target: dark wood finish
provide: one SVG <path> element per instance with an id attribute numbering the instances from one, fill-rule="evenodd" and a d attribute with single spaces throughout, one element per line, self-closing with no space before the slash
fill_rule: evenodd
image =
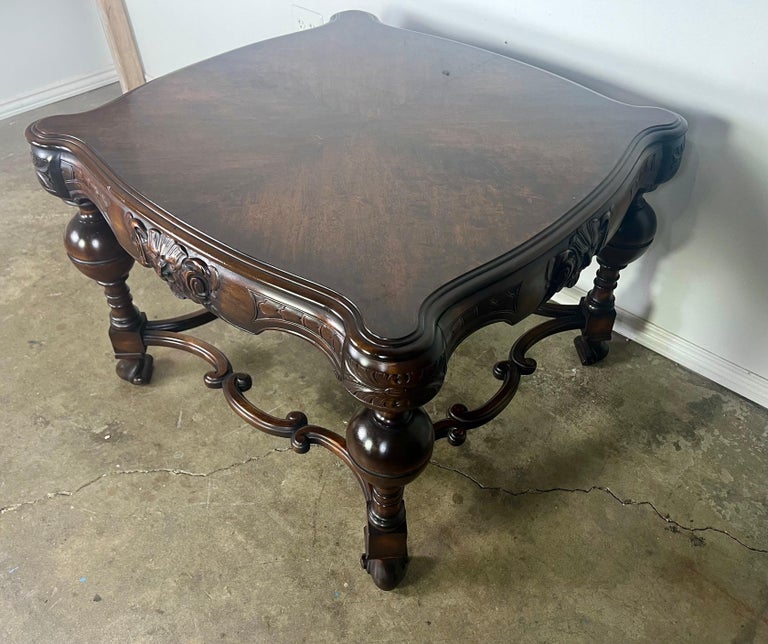
<path id="1" fill-rule="evenodd" d="M 683 153 L 685 121 L 666 110 L 620 104 L 542 70 L 476 48 L 382 25 L 368 13 L 345 12 L 323 27 L 242 48 L 158 79 L 92 112 L 47 118 L 31 125 L 27 131 L 38 176 L 45 190 L 80 208 L 67 232 L 67 250 L 78 268 L 104 286 L 112 310 L 110 330 L 120 376 L 135 384 L 148 383 L 152 365 L 147 346 L 175 347 L 198 355 L 213 367 L 204 380 L 209 387 L 221 388 L 231 408 L 254 427 L 288 439 L 299 454 L 319 444 L 347 463 L 363 489 L 368 511 L 363 565 L 381 588 L 394 588 L 402 578 L 408 561 L 404 489 L 427 465 L 436 438 L 462 444 L 467 431 L 490 421 L 508 405 L 524 376 L 537 367 L 525 352 L 542 338 L 567 329 L 581 329 L 576 345 L 585 364 L 604 358 L 614 318 L 613 293 L 620 269 L 643 252 L 653 238 L 655 217 L 641 196 L 674 176 Z M 213 346 L 182 333 L 218 317 L 252 333 L 279 329 L 305 338 L 327 355 L 344 387 L 363 405 L 344 436 L 311 424 L 301 411 L 277 419 L 249 401 L 250 376 L 234 372 L 225 356 Z M 498 392 L 476 411 L 454 404 L 446 419 L 433 422 L 422 408 L 441 388 L 450 355 L 462 340 L 482 326 L 499 321 L 514 324 L 536 311 L 552 319 L 523 335 L 493 373 L 502 382 Z M 205 311 L 171 320 L 147 321 L 132 302 L 125 280 L 134 261 L 155 271 L 175 295 L 200 303 Z M 595 254 L 601 266 L 593 289 L 578 307 L 544 304 L 561 287 L 573 285 Z"/>
<path id="2" fill-rule="evenodd" d="M 405 486 L 416 478 L 428 464 L 435 438 L 432 422 L 425 411 L 416 409 L 398 413 L 384 413 L 365 408 L 351 420 L 347 429 L 346 445 L 353 467 L 370 487 L 371 492 L 368 504 L 368 522 L 365 533 L 366 551 L 361 560 L 362 565 L 372 576 L 378 587 L 390 591 L 402 580 L 408 563 L 406 515 L 403 497 Z"/>
<path id="3" fill-rule="evenodd" d="M 593 289 L 580 301 L 581 311 L 584 318 L 582 333 L 574 341 L 583 365 L 590 365 L 604 358 L 608 352 L 608 345 L 616 315 L 614 304 L 614 293 L 621 270 L 644 253 L 653 241 L 656 230 L 656 214 L 642 196 L 638 193 L 623 219 L 621 225 L 609 242 L 596 256 L 599 266 Z"/>
<path id="4" fill-rule="evenodd" d="M 109 335 L 117 361 L 117 372 L 120 377 L 134 384 L 149 384 L 152 371 L 152 357 L 146 354 L 146 346 L 142 337 L 142 330 L 147 318 L 134 306 L 126 281 L 134 260 L 118 243 L 107 222 L 100 212 L 88 201 L 80 203 L 78 212 L 70 222 L 65 231 L 65 244 L 69 258 L 76 267 L 87 276 L 97 281 L 104 289 L 110 309 Z"/>

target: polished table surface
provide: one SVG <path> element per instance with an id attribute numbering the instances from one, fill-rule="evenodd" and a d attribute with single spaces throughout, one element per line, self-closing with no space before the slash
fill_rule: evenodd
<path id="1" fill-rule="evenodd" d="M 367 13 L 346 11 L 322 27 L 241 48 L 157 79 L 94 111 L 43 119 L 27 129 L 42 186 L 80 209 L 67 230 L 67 251 L 78 268 L 104 286 L 112 309 L 110 331 L 121 378 L 143 385 L 151 378 L 150 345 L 174 346 L 200 355 L 215 367 L 206 384 L 223 388 L 234 410 L 259 429 L 291 437 L 298 452 L 320 443 L 345 460 L 362 484 L 370 510 L 365 557 L 378 585 L 392 588 L 405 571 L 405 517 L 401 490 L 425 468 L 436 437 L 462 443 L 465 432 L 497 416 L 514 394 L 520 377 L 536 368 L 524 352 L 542 338 L 564 329 L 581 329 L 576 348 L 585 365 L 603 359 L 615 315 L 612 298 L 619 270 L 642 253 L 653 239 L 656 216 L 641 196 L 674 176 L 682 155 L 686 122 L 662 108 L 625 105 L 522 62 L 451 41 L 386 26 Z M 254 334 L 273 328 L 301 335 L 326 353 L 346 389 L 364 405 L 345 437 L 311 426 L 300 412 L 276 420 L 247 401 L 248 376 L 233 373 L 226 358 L 213 348 L 180 334 L 217 316 Z M 554 319 L 540 333 L 527 336 L 494 373 L 503 384 L 498 394 L 475 413 L 455 405 L 447 419 L 433 424 L 421 407 L 439 391 L 451 352 L 471 332 L 494 321 L 516 322 L 537 311 Z M 124 281 L 134 260 L 157 271 L 176 294 L 202 304 L 207 311 L 179 321 L 148 322 L 133 304 Z M 543 304 L 557 291 L 572 284 L 596 254 L 601 266 L 594 288 L 578 308 Z"/>
<path id="2" fill-rule="evenodd" d="M 595 209 L 596 195 L 648 145 L 653 132 L 679 129 L 680 117 L 662 109 L 623 105 L 561 78 L 487 51 L 382 25 L 368 14 L 350 13 L 320 29 L 252 45 L 163 77 L 94 112 L 48 119 L 37 128 L 41 136 L 67 133 L 108 165 L 116 180 L 197 232 L 255 260 L 331 289 L 359 310 L 366 328 L 382 338 L 399 338 L 416 330 L 420 308 L 437 289 L 527 243 L 546 240 L 548 230 L 576 224 L 582 211 Z"/>

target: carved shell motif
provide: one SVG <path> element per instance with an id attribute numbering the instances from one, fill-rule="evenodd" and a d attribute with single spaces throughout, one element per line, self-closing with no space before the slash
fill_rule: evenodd
<path id="1" fill-rule="evenodd" d="M 208 302 L 214 294 L 219 285 L 218 272 L 198 258 L 190 257 L 186 249 L 165 233 L 156 229 L 147 229 L 141 221 L 129 215 L 127 221 L 132 240 L 138 252 L 138 260 L 142 265 L 153 268 L 160 277 L 168 283 L 172 291 L 177 297 L 194 301 L 201 304 Z"/>
<path id="2" fill-rule="evenodd" d="M 563 288 L 574 286 L 578 281 L 581 271 L 589 265 L 593 256 L 598 253 L 607 240 L 608 226 L 611 212 L 607 211 L 603 215 L 590 219 L 575 232 L 569 241 L 568 248 L 561 252 L 551 261 L 547 271 L 548 289 L 547 299 Z"/>

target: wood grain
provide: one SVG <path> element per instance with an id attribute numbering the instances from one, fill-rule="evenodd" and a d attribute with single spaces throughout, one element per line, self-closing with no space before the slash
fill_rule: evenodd
<path id="1" fill-rule="evenodd" d="M 595 203 L 595 193 L 616 188 L 620 167 L 627 173 L 647 147 L 661 139 L 678 137 L 685 127 L 678 116 L 664 110 L 618 103 L 566 80 L 502 56 L 454 42 L 384 26 L 368 14 L 349 12 L 323 27 L 244 47 L 163 77 L 91 113 L 50 118 L 36 125 L 40 137 L 75 139 L 107 164 L 115 179 L 157 206 L 158 211 L 254 260 L 334 291 L 360 311 L 367 329 L 381 338 L 400 338 L 416 330 L 424 302 L 441 287 L 539 238 L 560 225 L 574 230 L 586 212 L 612 203 Z"/>
<path id="2" fill-rule="evenodd" d="M 126 8 L 123 0 L 97 0 L 101 20 L 117 71 L 122 91 L 126 92 L 145 83 L 144 69 L 141 60 Z"/>

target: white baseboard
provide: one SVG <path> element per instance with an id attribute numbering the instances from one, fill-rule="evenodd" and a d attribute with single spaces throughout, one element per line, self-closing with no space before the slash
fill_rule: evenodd
<path id="1" fill-rule="evenodd" d="M 89 74 L 67 79 L 44 87 L 27 94 L 15 97 L 0 103 L 0 119 L 8 118 L 23 112 L 47 105 L 118 81 L 117 72 L 111 67 L 106 69 Z"/>
<path id="2" fill-rule="evenodd" d="M 702 376 L 768 409 L 768 379 L 745 369 L 662 328 L 627 311 L 617 307 L 616 332 Z M 564 304 L 575 304 L 586 292 L 579 288 L 573 288 L 562 291 L 555 296 L 555 300 Z"/>

